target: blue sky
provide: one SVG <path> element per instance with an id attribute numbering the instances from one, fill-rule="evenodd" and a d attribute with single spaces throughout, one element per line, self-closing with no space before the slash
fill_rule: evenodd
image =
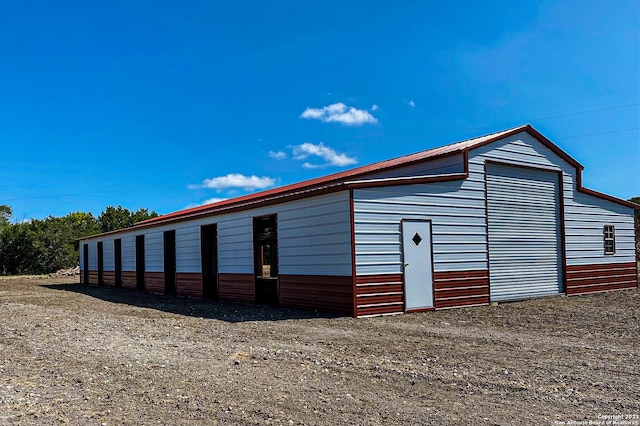
<path id="1" fill-rule="evenodd" d="M 299 181 L 524 124 L 528 122 L 585 166 L 584 186 L 625 199 L 640 194 L 640 12 L 637 0 L 513 2 L 334 1 L 304 2 L 116 1 L 106 2 L 3 2 L 0 24 L 0 202 L 12 206 L 15 220 L 64 215 L 75 210 L 99 214 L 106 206 L 143 207 L 166 213 L 205 202 Z"/>

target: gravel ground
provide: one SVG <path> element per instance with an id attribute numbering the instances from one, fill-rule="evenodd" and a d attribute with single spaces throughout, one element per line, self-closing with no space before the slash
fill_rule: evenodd
<path id="1" fill-rule="evenodd" d="M 268 306 L 256 306 L 149 295 L 130 290 L 89 287 L 72 282 L 78 278 L 27 278 L 0 278 L 0 424 L 95 424 L 99 425 L 204 424 L 439 424 L 481 425 L 504 424 L 587 424 L 620 415 L 629 424 L 640 425 L 640 325 L 640 293 L 636 290 L 569 298 L 557 297 L 485 307 L 361 319 L 338 317 Z"/>

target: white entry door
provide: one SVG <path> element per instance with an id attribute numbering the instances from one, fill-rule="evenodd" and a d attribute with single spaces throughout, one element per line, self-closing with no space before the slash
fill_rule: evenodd
<path id="1" fill-rule="evenodd" d="M 406 303 L 405 310 L 410 310 L 433 307 L 433 282 L 431 225 L 430 221 L 424 220 L 402 220 L 402 230 L 404 261 L 405 297 Z"/>

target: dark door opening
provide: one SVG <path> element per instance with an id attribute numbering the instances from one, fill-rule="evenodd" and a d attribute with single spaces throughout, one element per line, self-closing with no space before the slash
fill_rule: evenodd
<path id="1" fill-rule="evenodd" d="M 165 231 L 163 235 L 164 247 L 164 270 L 165 290 L 165 294 L 172 295 L 176 295 L 176 233 L 175 229 L 170 231 Z"/>
<path id="2" fill-rule="evenodd" d="M 136 288 L 139 290 L 145 290 L 145 240 L 144 235 L 137 235 L 136 238 Z"/>
<path id="3" fill-rule="evenodd" d="M 98 285 L 103 287 L 104 283 L 104 267 L 103 242 L 98 242 L 97 245 L 97 252 L 98 274 Z"/>
<path id="4" fill-rule="evenodd" d="M 212 224 L 201 226 L 201 255 L 202 273 L 203 295 L 204 298 L 217 298 L 217 279 L 218 271 L 217 248 L 217 224 Z"/>
<path id="5" fill-rule="evenodd" d="M 278 303 L 278 255 L 277 232 L 277 215 L 269 215 L 271 216 L 258 217 L 254 218 L 254 262 L 256 303 Z"/>
<path id="6" fill-rule="evenodd" d="M 115 287 L 122 287 L 122 258 L 121 239 L 114 239 L 114 255 L 115 277 Z"/>
<path id="7" fill-rule="evenodd" d="M 83 244 L 83 280 L 84 284 L 88 285 L 89 283 L 89 248 L 87 243 Z"/>

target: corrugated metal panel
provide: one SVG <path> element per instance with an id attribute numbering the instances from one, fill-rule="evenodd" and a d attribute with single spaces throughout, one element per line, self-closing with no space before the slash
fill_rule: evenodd
<path id="1" fill-rule="evenodd" d="M 104 271 L 115 271 L 114 254 L 114 245 L 113 238 L 109 238 L 104 240 L 103 247 L 103 261 Z"/>
<path id="2" fill-rule="evenodd" d="M 517 160 L 528 166 L 554 168 L 562 171 L 563 190 L 566 261 L 567 265 L 607 264 L 613 262 L 634 262 L 635 247 L 633 208 L 579 191 L 577 189 L 578 178 L 576 169 L 563 158 L 528 133 L 521 132 L 477 149 L 470 150 L 469 159 L 470 178 L 484 174 L 484 160 L 513 161 Z M 602 232 L 605 224 L 614 224 L 616 229 L 616 255 L 604 255 Z"/>
<path id="3" fill-rule="evenodd" d="M 327 312 L 334 312 L 342 314 L 353 315 L 353 289 L 351 276 L 334 276 L 328 277 L 325 275 L 299 275 L 279 274 L 279 304 L 286 307 L 302 309 L 314 309 Z"/>
<path id="4" fill-rule="evenodd" d="M 278 218 L 278 243 L 279 273 L 294 275 L 318 275 L 351 276 L 351 242 L 349 193 L 345 191 L 340 193 L 306 199 L 290 203 L 277 210 Z"/>
<path id="5" fill-rule="evenodd" d="M 554 172 L 535 170 L 487 163 L 487 190 L 490 292 L 491 300 L 498 301 L 519 299 L 560 293 L 562 289 L 562 260 L 559 185 L 559 175 Z"/>
<path id="6" fill-rule="evenodd" d="M 219 273 L 240 273 L 253 274 L 253 217 L 274 214 L 278 215 L 279 274 L 331 275 L 342 276 L 351 274 L 350 218 L 348 190 L 338 193 L 299 200 L 272 206 L 195 220 L 174 225 L 176 232 L 177 272 L 200 272 L 200 226 L 214 223 L 218 224 L 218 263 Z"/>
<path id="7" fill-rule="evenodd" d="M 89 270 L 97 270 L 97 240 L 93 240 L 95 241 L 89 241 L 88 244 L 88 262 Z"/>
<path id="8" fill-rule="evenodd" d="M 83 271 L 84 271 L 84 251 L 83 247 L 89 243 L 87 242 L 82 242 L 81 244 L 80 242 L 79 253 L 79 260 L 80 270 Z M 81 283 L 83 282 L 82 280 L 84 279 L 82 273 L 81 275 Z"/>
<path id="9" fill-rule="evenodd" d="M 151 233 L 146 233 L 144 241 L 145 241 L 145 271 L 150 272 L 164 272 L 163 232 L 153 232 Z"/>
<path id="10" fill-rule="evenodd" d="M 485 204 L 484 199 L 484 184 L 480 181 L 457 181 L 354 190 L 356 267 L 357 275 L 403 274 L 402 262 L 401 219 L 431 219 L 434 257 L 434 271 L 461 271 L 487 268 Z"/>
<path id="11" fill-rule="evenodd" d="M 136 271 L 135 250 L 135 236 L 132 234 L 122 236 L 122 247 L 122 271 Z"/>
<path id="12" fill-rule="evenodd" d="M 606 264 L 576 265 L 567 266 L 567 287 L 566 291 L 567 295 L 572 295 L 614 290 L 621 289 L 638 288 L 637 264 L 635 262 L 623 263 L 618 262 Z"/>
<path id="13" fill-rule="evenodd" d="M 428 161 L 421 162 L 402 167 L 375 173 L 367 174 L 365 179 L 377 179 L 402 176 L 402 177 L 434 175 L 443 174 L 464 173 L 464 157 L 461 153 L 447 156 Z"/>
<path id="14" fill-rule="evenodd" d="M 201 273 L 201 251 L 200 226 L 183 226 L 176 229 L 176 271 L 184 273 Z"/>
<path id="15" fill-rule="evenodd" d="M 178 218 L 182 218 L 219 211 L 229 206 L 248 205 L 261 200 L 276 199 L 285 196 L 303 193 L 333 186 L 340 187 L 345 181 L 366 178 L 373 173 L 377 173 L 386 169 L 395 169 L 408 166 L 422 161 L 433 161 L 446 155 L 461 153 L 472 147 L 481 145 L 511 134 L 526 130 L 537 133 L 529 124 L 502 131 L 428 150 L 352 169 L 326 176 L 317 178 L 232 199 L 209 205 L 196 207 L 168 214 L 141 222 L 142 225 L 161 222 Z M 574 161 L 570 157 L 566 156 L 568 160 Z M 554 147 L 560 152 L 560 148 Z"/>
<path id="16" fill-rule="evenodd" d="M 567 256 L 567 265 L 580 265 L 607 264 L 615 262 L 626 263 L 635 261 L 635 241 L 633 209 L 606 200 L 581 193 L 576 193 L 572 199 L 565 203 L 565 221 Z M 604 225 L 615 225 L 615 232 L 616 252 L 612 255 L 604 255 L 603 232 Z"/>

